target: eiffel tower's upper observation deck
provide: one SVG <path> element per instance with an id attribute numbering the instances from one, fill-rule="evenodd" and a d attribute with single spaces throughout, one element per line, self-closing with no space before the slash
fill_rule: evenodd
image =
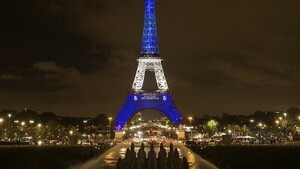
<path id="1" fill-rule="evenodd" d="M 156 23 L 155 6 L 155 0 L 145 0 L 145 5 L 144 24 L 142 41 L 141 56 L 139 57 L 159 57 L 159 51 L 157 33 Z"/>

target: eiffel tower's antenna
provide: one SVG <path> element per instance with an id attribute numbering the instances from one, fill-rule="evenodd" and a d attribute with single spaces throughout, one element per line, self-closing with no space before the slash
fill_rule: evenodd
<path id="1" fill-rule="evenodd" d="M 155 8 L 155 0 L 145 0 L 145 5 L 144 22 L 143 35 L 142 40 L 141 57 L 154 57 L 159 55 L 159 51 L 157 35 L 156 21 Z"/>

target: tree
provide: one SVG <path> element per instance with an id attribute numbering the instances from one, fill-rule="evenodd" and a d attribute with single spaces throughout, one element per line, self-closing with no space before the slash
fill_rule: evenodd
<path id="1" fill-rule="evenodd" d="M 219 124 L 217 121 L 213 120 L 209 120 L 206 125 L 206 126 L 208 130 L 208 132 L 210 136 L 217 132 L 218 130 L 218 128 L 217 128 Z"/>
<path id="2" fill-rule="evenodd" d="M 43 112 L 43 113 L 39 115 L 39 118 L 42 123 L 46 123 L 50 120 L 57 120 L 58 117 L 55 113 L 51 112 Z"/>

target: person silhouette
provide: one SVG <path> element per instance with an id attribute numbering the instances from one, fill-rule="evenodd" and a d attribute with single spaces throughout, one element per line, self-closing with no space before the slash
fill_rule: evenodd
<path id="1" fill-rule="evenodd" d="M 122 169 L 130 169 L 131 164 L 130 157 L 130 150 L 128 147 L 125 154 L 125 158 L 123 160 Z"/>
<path id="2" fill-rule="evenodd" d="M 130 168 L 133 168 L 134 163 L 136 160 L 136 153 L 134 149 L 135 147 L 134 148 L 134 143 L 131 144 L 130 155 L 130 162 L 131 164 Z"/>
<path id="3" fill-rule="evenodd" d="M 167 155 L 165 147 L 164 149 L 162 142 L 160 145 L 160 150 L 158 154 L 157 165 L 158 163 L 157 168 L 160 169 L 167 169 Z"/>
<path id="4" fill-rule="evenodd" d="M 167 164 L 167 168 L 169 169 L 173 169 L 174 154 L 173 145 L 174 144 L 170 143 L 170 151 L 168 153 Z"/>
<path id="5" fill-rule="evenodd" d="M 182 169 L 189 169 L 189 165 L 186 157 L 183 157 L 183 160 L 182 165 L 183 165 Z"/>
<path id="6" fill-rule="evenodd" d="M 177 148 L 175 148 L 174 157 L 173 165 L 174 169 L 182 169 L 182 161 L 179 156 L 179 152 Z"/>
<path id="7" fill-rule="evenodd" d="M 138 152 L 138 159 L 137 157 L 138 163 L 138 168 L 141 169 L 145 169 L 146 165 L 146 152 L 144 150 L 144 145 L 142 142 L 141 147 Z"/>
<path id="8" fill-rule="evenodd" d="M 122 159 L 123 158 L 119 157 L 116 165 L 116 169 L 122 169 L 122 164 L 123 166 L 122 162 Z"/>
<path id="9" fill-rule="evenodd" d="M 149 169 L 155 169 L 156 167 L 156 152 L 154 150 L 154 146 L 152 143 L 150 146 L 150 150 L 148 154 L 148 165 Z"/>

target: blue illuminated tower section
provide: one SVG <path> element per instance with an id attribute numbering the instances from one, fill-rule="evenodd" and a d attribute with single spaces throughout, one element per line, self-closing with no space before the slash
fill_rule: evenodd
<path id="1" fill-rule="evenodd" d="M 157 33 L 156 23 L 155 6 L 155 0 L 145 0 L 145 7 L 144 22 L 143 35 L 142 40 L 141 57 L 150 56 L 154 57 L 159 55 L 159 51 Z"/>

